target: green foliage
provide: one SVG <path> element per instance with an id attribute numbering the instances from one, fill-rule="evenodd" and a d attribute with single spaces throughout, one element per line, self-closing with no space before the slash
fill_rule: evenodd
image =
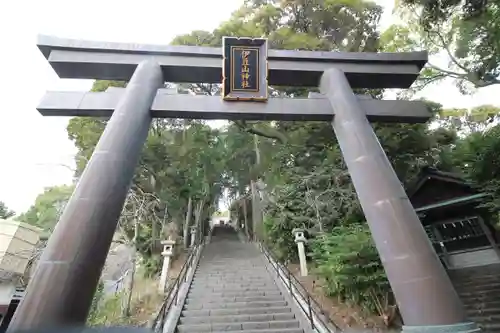
<path id="1" fill-rule="evenodd" d="M 491 198 L 484 205 L 496 214 L 500 208 L 500 157 L 497 150 L 500 149 L 500 124 L 482 132 L 476 132 L 459 141 L 450 154 L 451 163 L 469 179 L 473 183 L 479 185 L 484 192 L 490 194 Z"/>
<path id="2" fill-rule="evenodd" d="M 51 232 L 54 228 L 58 221 L 60 216 L 74 189 L 74 185 L 63 185 L 46 188 L 42 194 L 38 195 L 34 203 L 28 210 L 28 211 L 22 214 L 17 218 L 18 220 L 38 227 L 47 232 Z"/>
<path id="3" fill-rule="evenodd" d="M 0 219 L 7 219 L 15 215 L 15 212 L 9 209 L 8 208 L 4 202 L 0 201 Z"/>
<path id="4" fill-rule="evenodd" d="M 296 252 L 294 243 L 289 241 L 293 228 L 305 228 L 313 232 L 327 232 L 337 226 L 350 223 L 363 218 L 355 192 L 342 158 L 340 150 L 328 124 L 311 124 L 307 123 L 298 128 L 289 128 L 287 133 L 289 138 L 288 144 L 281 146 L 270 153 L 272 157 L 263 173 L 270 190 L 273 200 L 267 207 L 266 213 L 274 222 L 266 224 L 266 232 L 277 252 L 291 257 Z M 443 139 L 442 131 L 430 131 L 423 125 L 375 125 L 376 132 L 398 176 L 404 181 L 410 180 L 425 165 L 435 165 L 439 162 L 441 149 L 451 143 Z"/>
<path id="5" fill-rule="evenodd" d="M 490 125 L 494 124 L 499 120 L 500 108 L 490 105 L 481 105 L 470 109 L 460 108 L 444 109 L 439 112 L 439 121 L 441 126 L 455 131 L 460 134 L 465 135 L 477 132 L 484 132 Z"/>
<path id="6" fill-rule="evenodd" d="M 161 256 L 157 255 L 152 255 L 154 256 L 144 258 L 143 262 L 141 264 L 144 274 L 145 277 L 152 277 L 159 273 L 161 269 L 163 261 Z"/>
<path id="7" fill-rule="evenodd" d="M 266 237 L 264 241 L 268 247 L 272 250 L 273 253 L 280 262 L 297 261 L 298 257 L 297 251 L 289 250 L 292 249 L 297 249 L 292 235 L 293 225 L 291 225 L 292 219 L 285 219 L 282 221 L 276 222 L 270 215 L 266 215 L 264 221 L 264 232 Z"/>
<path id="8" fill-rule="evenodd" d="M 130 318 L 122 316 L 122 307 L 124 294 L 120 292 L 107 296 L 102 296 L 99 301 L 99 303 L 96 307 L 95 311 L 90 314 L 87 320 L 87 326 L 105 326 L 126 325 L 130 323 Z"/>
<path id="9" fill-rule="evenodd" d="M 489 1 L 477 1 L 467 0 L 463 1 L 409 0 L 403 0 L 396 3 L 403 25 L 391 30 L 387 37 L 393 35 L 393 45 L 401 46 L 397 50 L 425 48 L 433 54 L 439 54 L 448 56 L 448 65 L 444 67 L 430 64 L 425 77 L 431 82 L 447 77 L 455 78 L 458 88 L 464 93 L 469 93 L 471 87 L 479 88 L 500 83 L 498 77 L 500 73 L 500 4 L 499 0 Z M 399 32 L 394 35 L 395 29 Z"/>
<path id="10" fill-rule="evenodd" d="M 333 228 L 331 232 L 317 237 L 310 246 L 317 273 L 325 280 L 324 288 L 328 295 L 337 298 L 342 302 L 356 305 L 360 305 L 370 313 L 377 313 L 384 315 L 387 309 L 381 309 L 382 300 L 387 300 L 391 292 L 387 278 L 376 249 L 372 241 L 371 234 L 366 224 L 351 224 Z"/>
<path id="11" fill-rule="evenodd" d="M 98 317 L 99 311 L 99 306 L 104 294 L 104 283 L 100 280 L 96 290 L 96 291 L 92 300 L 92 302 L 87 321 L 87 323 L 92 323 L 96 322 Z"/>
<path id="12" fill-rule="evenodd" d="M 194 31 L 188 34 L 177 36 L 172 43 L 176 45 L 221 46 L 223 36 L 252 37 L 266 37 L 269 42 L 269 48 L 276 49 L 338 51 L 361 51 L 372 52 L 378 50 L 378 24 L 383 9 L 371 1 L 359 0 L 298 1 L 294 0 L 272 0 L 266 1 L 254 0 L 245 2 L 242 6 L 232 14 L 228 21 L 224 22 L 217 28 L 211 32 L 207 31 Z M 280 87 L 272 87 L 271 96 L 278 96 L 282 94 L 299 96 L 306 94 L 307 90 L 303 89 Z M 188 85 L 193 91 L 202 91 L 217 95 L 220 91 L 220 87 L 201 84 Z"/>

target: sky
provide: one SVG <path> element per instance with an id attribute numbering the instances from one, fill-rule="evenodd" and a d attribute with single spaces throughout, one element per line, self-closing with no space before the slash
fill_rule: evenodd
<path id="1" fill-rule="evenodd" d="M 74 164 L 73 159 L 76 149 L 66 134 L 67 118 L 43 117 L 34 109 L 46 90 L 86 91 L 91 87 L 92 81 L 59 79 L 36 47 L 36 37 L 39 33 L 61 37 L 101 41 L 158 44 L 167 44 L 177 35 L 187 33 L 193 30 L 212 30 L 229 17 L 232 12 L 240 6 L 243 0 L 185 0 L 181 1 L 163 0 L 143 0 L 139 1 L 125 0 L 32 0 L 0 1 L 0 103 L 1 107 L 0 116 L 0 200 L 6 203 L 8 207 L 19 213 L 26 211 L 45 187 L 71 183 Z M 486 87 L 473 96 L 462 96 L 452 84 L 448 83 L 426 89 L 421 95 L 449 107 L 471 107 L 483 104 L 499 105 L 500 87 Z M 381 24 L 386 27 L 392 23 L 391 15 L 393 0 L 378 0 L 385 9 Z"/>

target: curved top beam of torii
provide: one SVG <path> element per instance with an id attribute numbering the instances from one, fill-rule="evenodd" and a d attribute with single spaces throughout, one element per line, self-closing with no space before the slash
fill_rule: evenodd
<path id="1" fill-rule="evenodd" d="M 152 58 L 161 65 L 165 81 L 169 82 L 204 83 L 220 83 L 222 75 L 222 49 L 213 47 L 156 45 L 125 43 L 116 43 L 74 40 L 42 35 L 37 39 L 37 46 L 59 76 L 63 78 L 120 80 L 128 81 L 138 64 L 145 59 Z M 427 52 L 392 53 L 302 51 L 289 50 L 268 50 L 269 85 L 290 86 L 317 87 L 324 71 L 329 68 L 337 68 L 344 72 L 352 88 L 408 88 L 415 80 L 428 59 Z"/>

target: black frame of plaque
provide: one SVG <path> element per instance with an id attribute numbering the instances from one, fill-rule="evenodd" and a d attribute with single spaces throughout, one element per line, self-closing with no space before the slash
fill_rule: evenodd
<path id="1" fill-rule="evenodd" d="M 268 100 L 267 81 L 268 66 L 267 59 L 267 39 L 257 38 L 223 37 L 223 50 L 222 95 L 223 99 L 229 101 L 262 101 L 264 102 Z M 234 84 L 235 75 L 234 68 L 234 50 L 239 47 L 246 48 L 255 51 L 256 63 L 257 67 L 252 71 L 253 75 L 257 78 L 255 82 L 256 87 L 253 89 L 235 89 Z"/>

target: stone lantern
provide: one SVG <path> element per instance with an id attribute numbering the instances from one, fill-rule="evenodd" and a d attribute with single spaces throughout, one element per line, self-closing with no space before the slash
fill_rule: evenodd
<path id="1" fill-rule="evenodd" d="M 175 241 L 174 241 L 170 239 L 160 242 L 163 246 L 162 256 L 164 257 L 162 270 L 160 278 L 159 289 L 159 293 L 164 293 L 167 284 L 168 274 L 171 259 L 173 255 L 173 250 L 175 243 Z"/>
<path id="2" fill-rule="evenodd" d="M 195 246 L 197 230 L 197 226 L 191 226 L 190 228 L 191 234 L 190 247 L 194 247 Z"/>
<path id="3" fill-rule="evenodd" d="M 298 251 L 299 260 L 300 268 L 300 272 L 301 276 L 307 276 L 308 272 L 305 251 L 305 244 L 307 241 L 304 234 L 306 232 L 302 229 L 298 228 L 292 230 L 292 232 L 295 238 L 296 239 L 294 239 L 297 245 Z"/>

